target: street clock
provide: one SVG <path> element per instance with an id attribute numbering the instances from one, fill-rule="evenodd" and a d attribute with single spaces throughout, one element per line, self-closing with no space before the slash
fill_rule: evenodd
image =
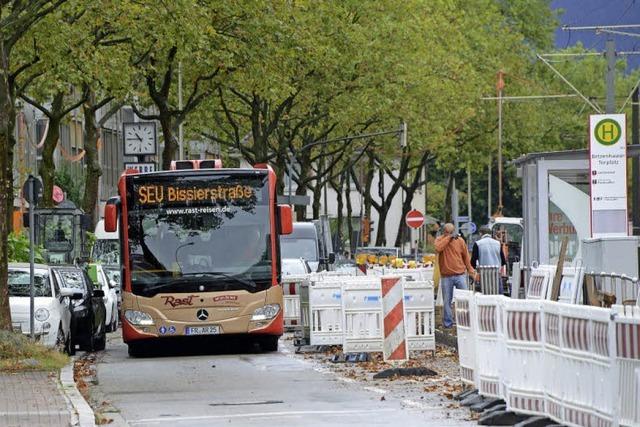
<path id="1" fill-rule="evenodd" d="M 152 155 L 156 154 L 156 144 L 157 140 L 156 135 L 156 129 L 155 122 L 133 122 L 129 123 L 123 123 L 124 145 L 124 156 L 135 156 Z"/>

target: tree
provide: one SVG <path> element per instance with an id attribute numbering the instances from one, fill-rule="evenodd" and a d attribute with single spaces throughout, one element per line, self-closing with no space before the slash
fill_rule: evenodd
<path id="1" fill-rule="evenodd" d="M 16 78 L 34 62 L 33 58 L 23 62 L 14 56 L 14 46 L 35 26 L 46 16 L 57 9 L 66 0 L 34 0 L 27 2 L 15 0 L 0 4 L 0 27 L 2 31 L 0 35 L 0 67 L 2 74 L 0 81 L 0 329 L 11 329 L 11 323 L 7 282 L 7 250 L 8 246 L 7 239 L 11 225 L 11 217 L 13 210 L 14 183 L 13 170 L 13 150 L 15 145 L 14 132 L 16 116 L 15 104 L 16 92 Z"/>

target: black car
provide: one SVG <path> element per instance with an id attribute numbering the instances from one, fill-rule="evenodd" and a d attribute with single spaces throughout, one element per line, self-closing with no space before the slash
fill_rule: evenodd
<path id="1" fill-rule="evenodd" d="M 75 352 L 76 346 L 85 351 L 95 351 L 104 350 L 106 343 L 106 309 L 104 305 L 104 290 L 94 287 L 92 281 L 86 272 L 79 268 L 69 267 L 67 268 L 57 268 L 56 270 L 61 288 L 68 288 L 76 290 L 82 293 L 82 298 L 72 300 L 71 309 L 71 325 L 72 337 L 71 354 Z"/>

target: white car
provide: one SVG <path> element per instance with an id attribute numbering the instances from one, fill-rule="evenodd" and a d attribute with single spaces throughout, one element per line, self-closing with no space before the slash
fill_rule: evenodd
<path id="1" fill-rule="evenodd" d="M 103 299 L 106 310 L 105 323 L 107 332 L 112 332 L 117 330 L 118 326 L 118 302 L 117 283 L 108 276 L 103 267 L 99 264 L 91 264 L 90 269 L 95 265 L 97 281 L 99 286 L 103 290 L 105 295 Z M 93 277 L 91 273 L 89 277 Z"/>
<path id="2" fill-rule="evenodd" d="M 71 318 L 70 299 L 75 297 L 73 289 L 61 289 L 55 274 L 53 274 L 54 267 L 35 263 L 34 278 L 35 297 L 34 302 L 34 332 L 37 340 L 45 346 L 54 347 L 68 352 L 72 341 L 70 323 Z M 30 334 L 30 280 L 29 263 L 9 263 L 8 284 L 12 323 L 15 330 L 19 330 L 25 334 Z"/>

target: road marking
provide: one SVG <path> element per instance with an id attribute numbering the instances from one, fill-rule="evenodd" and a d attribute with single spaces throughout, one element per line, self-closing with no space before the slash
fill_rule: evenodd
<path id="1" fill-rule="evenodd" d="M 375 413 L 392 412 L 397 409 L 390 408 L 388 409 L 366 410 L 328 410 L 306 411 L 292 411 L 270 412 L 261 412 L 240 414 L 218 415 L 187 416 L 183 417 L 167 417 L 142 419 L 129 421 L 129 425 L 135 425 L 151 423 L 163 423 L 187 421 L 209 420 L 239 418 L 258 418 L 295 416 L 314 415 L 358 415 Z"/>

